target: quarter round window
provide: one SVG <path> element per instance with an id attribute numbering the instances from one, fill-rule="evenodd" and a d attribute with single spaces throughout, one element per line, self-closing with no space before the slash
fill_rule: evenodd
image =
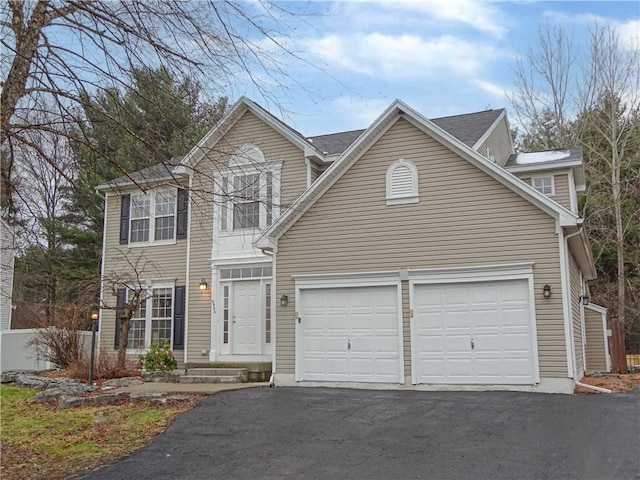
<path id="1" fill-rule="evenodd" d="M 400 159 L 390 165 L 387 171 L 386 182 L 386 200 L 388 205 L 411 203 L 416 203 L 419 201 L 418 192 L 418 175 L 416 166 L 410 160 Z"/>

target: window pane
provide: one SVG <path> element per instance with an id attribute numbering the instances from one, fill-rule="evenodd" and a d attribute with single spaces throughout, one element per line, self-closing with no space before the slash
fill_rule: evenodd
<path id="1" fill-rule="evenodd" d="M 142 349 L 145 347 L 144 343 L 145 331 L 145 319 L 132 319 L 131 321 L 129 334 L 128 338 L 127 349 Z"/>
<path id="2" fill-rule="evenodd" d="M 222 191 L 220 200 L 221 224 L 221 230 L 228 230 L 228 204 L 227 200 L 228 196 L 228 178 L 224 177 L 222 180 Z"/>
<path id="3" fill-rule="evenodd" d="M 130 242 L 145 242 L 149 241 L 149 219 L 131 220 L 130 237 Z"/>
<path id="4" fill-rule="evenodd" d="M 164 216 L 175 215 L 176 201 L 176 190 L 161 190 L 155 192 L 155 216 Z"/>
<path id="5" fill-rule="evenodd" d="M 155 221 L 155 240 L 170 240 L 174 238 L 174 229 L 175 219 L 174 215 L 169 217 L 157 217 Z"/>
<path id="6" fill-rule="evenodd" d="M 160 347 L 163 347 L 165 343 L 171 344 L 171 333 L 172 327 L 170 319 L 153 319 L 152 322 L 151 340 L 151 344 L 154 344 Z"/>
<path id="7" fill-rule="evenodd" d="M 229 286 L 225 285 L 223 288 L 223 298 L 224 302 L 223 313 L 223 343 L 228 345 L 229 335 Z"/>
<path id="8" fill-rule="evenodd" d="M 173 288 L 157 288 L 153 290 L 151 316 L 151 343 L 161 347 L 166 343 L 171 341 L 172 321 L 173 314 L 172 310 L 173 300 Z"/>
<path id="9" fill-rule="evenodd" d="M 250 175 L 238 176 L 234 178 L 234 190 L 235 188 L 234 197 L 235 202 L 254 201 L 259 199 L 259 174 L 252 174 Z"/>
<path id="10" fill-rule="evenodd" d="M 272 276 L 272 267 L 263 267 L 263 276 L 268 277 Z"/>
<path id="11" fill-rule="evenodd" d="M 272 172 L 267 172 L 266 177 L 266 224 L 267 226 L 271 225 L 273 218 L 273 176 Z"/>
<path id="12" fill-rule="evenodd" d="M 230 278 L 231 274 L 231 273 L 230 269 L 222 269 L 221 272 L 220 277 L 221 275 L 221 279 L 226 279 Z"/>
<path id="13" fill-rule="evenodd" d="M 148 217 L 150 216 L 150 210 L 151 200 L 149 195 L 143 194 L 136 194 L 131 196 L 131 218 L 136 219 Z"/>
<path id="14" fill-rule="evenodd" d="M 233 220 L 233 230 L 248 228 L 254 228 L 259 226 L 259 202 L 253 202 L 249 203 L 243 203 L 234 205 Z"/>

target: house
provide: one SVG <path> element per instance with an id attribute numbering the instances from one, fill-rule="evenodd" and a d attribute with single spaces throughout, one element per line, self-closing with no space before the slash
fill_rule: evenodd
<path id="1" fill-rule="evenodd" d="M 0 218 L 0 332 L 11 329 L 12 300 L 13 282 L 14 260 L 15 254 L 13 229 L 4 219 Z"/>
<path id="2" fill-rule="evenodd" d="M 505 110 L 492 110 L 429 120 L 401 101 L 394 101 L 368 129 L 306 138 L 247 98 L 241 98 L 230 111 L 183 159 L 147 169 L 97 187 L 106 197 L 102 298 L 104 305 L 124 304 L 127 288 L 114 288 L 116 278 L 142 285 L 149 294 L 134 319 L 129 338 L 130 354 L 142 353 L 150 343 L 169 341 L 182 365 L 266 362 L 274 371 L 277 384 L 373 386 L 383 388 L 492 388 L 570 392 L 586 371 L 607 368 L 605 310 L 588 308 L 587 281 L 595 278 L 595 269 L 577 205 L 577 193 L 585 188 L 581 149 L 515 154 Z M 100 335 L 102 345 L 115 345 L 117 320 L 114 310 L 102 309 Z"/>

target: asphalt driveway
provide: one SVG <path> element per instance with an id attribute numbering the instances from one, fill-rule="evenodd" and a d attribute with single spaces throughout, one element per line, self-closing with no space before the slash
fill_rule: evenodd
<path id="1" fill-rule="evenodd" d="M 116 464 L 93 472 L 87 479 L 283 479 L 562 479 L 640 479 L 640 394 L 575 396 L 502 392 L 428 392 L 311 388 L 262 388 L 222 393 L 208 398 L 198 407 L 182 416 L 148 447 Z"/>

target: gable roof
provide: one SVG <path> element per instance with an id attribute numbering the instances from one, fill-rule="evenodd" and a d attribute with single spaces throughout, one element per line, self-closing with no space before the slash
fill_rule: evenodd
<path id="1" fill-rule="evenodd" d="M 341 154 L 366 130 L 364 129 L 363 129 L 327 134 L 309 137 L 307 140 L 325 154 L 330 155 Z"/>
<path id="2" fill-rule="evenodd" d="M 559 220 L 561 227 L 577 227 L 579 219 L 577 215 L 547 197 L 478 153 L 465 143 L 419 113 L 400 100 L 395 100 L 365 132 L 327 169 L 323 175 L 280 216 L 276 222 L 259 237 L 255 244 L 258 248 L 272 248 L 278 238 L 282 235 L 380 138 L 399 118 L 403 118 L 471 163 L 528 201 Z M 494 123 L 497 117 L 486 116 Z M 457 124 L 452 121 L 449 126 Z M 498 116 L 503 112 L 497 111 Z"/>
<path id="3" fill-rule="evenodd" d="M 193 169 L 209 150 L 211 150 L 220 140 L 248 110 L 306 153 L 308 152 L 320 158 L 324 158 L 324 154 L 314 146 L 300 133 L 279 119 L 256 103 L 243 96 L 234 105 L 231 109 L 185 156 L 182 161 L 182 165 L 188 168 Z"/>

